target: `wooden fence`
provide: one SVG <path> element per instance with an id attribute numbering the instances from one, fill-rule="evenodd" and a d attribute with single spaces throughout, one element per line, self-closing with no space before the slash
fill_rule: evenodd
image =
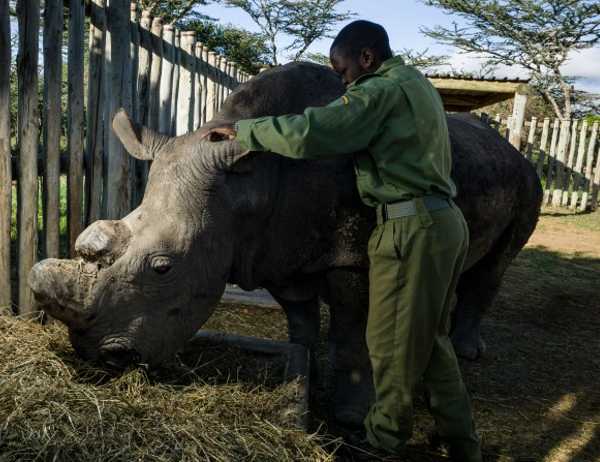
<path id="1" fill-rule="evenodd" d="M 68 256 L 72 252 L 76 238 L 87 224 L 100 218 L 116 219 L 122 217 L 138 204 L 143 194 L 148 165 L 129 157 L 110 128 L 112 117 L 121 106 L 136 120 L 167 134 L 179 135 L 195 129 L 211 119 L 234 88 L 251 77 L 238 66 L 197 41 L 194 32 L 182 31 L 128 2 L 120 0 L 69 0 L 67 9 L 62 0 L 46 0 L 42 13 L 39 0 L 17 0 L 18 36 L 17 74 L 18 94 L 11 94 L 10 78 L 11 50 L 9 1 L 0 0 L 0 307 L 11 306 L 23 314 L 33 310 L 32 295 L 26 284 L 29 270 L 39 258 Z M 18 98 L 16 140 L 11 140 L 11 101 Z M 63 49 L 67 49 L 67 77 L 63 83 Z M 16 230 L 16 242 L 11 246 L 11 228 Z M 43 94 L 38 93 L 38 78 L 43 85 Z M 39 58 L 43 57 L 43 69 L 39 71 Z M 63 134 L 63 114 L 68 122 Z M 39 50 L 40 31 L 44 50 Z M 66 198 L 66 213 L 60 207 Z M 16 224 L 12 213 L 16 202 Z M 11 267 L 18 269 L 11 277 Z M 66 109 L 61 101 L 66 96 Z M 63 29 L 67 38 L 63 43 Z"/>
<path id="2" fill-rule="evenodd" d="M 544 187 L 544 206 L 569 209 L 581 212 L 597 209 L 600 196 L 600 127 L 598 122 L 590 123 L 584 120 L 563 120 L 546 118 L 539 120 L 535 116 L 529 121 L 523 122 L 519 132 L 522 136 L 514 137 L 515 123 L 510 116 L 505 119 L 500 116 L 491 119 L 482 113 L 482 119 L 497 129 L 534 164 Z"/>

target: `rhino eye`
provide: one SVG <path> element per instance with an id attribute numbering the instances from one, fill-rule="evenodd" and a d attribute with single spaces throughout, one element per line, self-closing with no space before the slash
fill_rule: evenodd
<path id="1" fill-rule="evenodd" d="M 165 256 L 159 256 L 152 259 L 151 266 L 154 271 L 159 274 L 164 274 L 168 272 L 172 267 L 172 263 L 170 258 Z"/>

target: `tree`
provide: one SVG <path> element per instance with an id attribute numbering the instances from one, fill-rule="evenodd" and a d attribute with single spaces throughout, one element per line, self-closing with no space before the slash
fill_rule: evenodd
<path id="1" fill-rule="evenodd" d="M 258 26 L 267 41 L 271 60 L 274 65 L 278 64 L 278 55 L 280 48 L 278 40 L 282 35 L 291 38 L 291 44 L 282 49 L 289 52 L 292 60 L 299 60 L 315 40 L 329 35 L 335 25 L 353 16 L 348 12 L 340 13 L 336 11 L 337 6 L 345 0 L 296 0 L 292 1 L 262 0 L 222 0 L 225 5 L 240 8 L 246 12 Z"/>
<path id="2" fill-rule="evenodd" d="M 270 50 L 265 44 L 264 36 L 258 33 L 254 33 L 229 25 L 222 25 L 214 21 L 205 19 L 191 19 L 193 20 L 182 21 L 177 24 L 183 30 L 192 30 L 196 32 L 196 38 L 210 49 L 223 54 L 241 66 L 242 69 L 251 74 L 255 74 L 259 72 L 262 65 L 269 64 Z"/>
<path id="3" fill-rule="evenodd" d="M 153 16 L 159 16 L 167 23 L 174 23 L 193 13 L 194 7 L 208 4 L 211 0 L 141 0 L 140 4 L 143 10 L 149 10 Z M 199 15 L 197 12 L 195 16 Z M 206 16 L 200 15 L 204 18 Z"/>
<path id="4" fill-rule="evenodd" d="M 437 67 L 448 65 L 448 56 L 444 55 L 437 55 L 429 54 L 429 49 L 421 50 L 417 50 L 405 48 L 395 53 L 400 56 L 401 56 L 406 64 L 417 68 L 421 70 L 426 70 Z"/>
<path id="5" fill-rule="evenodd" d="M 424 33 L 442 43 L 452 45 L 465 52 L 479 54 L 491 65 L 518 65 L 530 71 L 534 87 L 552 106 L 558 118 L 570 118 L 573 110 L 573 87 L 560 69 L 572 52 L 592 47 L 600 42 L 600 3 L 595 0 L 422 0 L 428 5 L 439 7 L 449 14 L 457 14 L 465 20 L 466 26 L 453 25 L 450 29 L 442 26 L 421 29 Z"/>

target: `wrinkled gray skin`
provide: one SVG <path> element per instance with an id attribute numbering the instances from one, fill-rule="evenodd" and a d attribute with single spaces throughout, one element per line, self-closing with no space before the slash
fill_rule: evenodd
<path id="1" fill-rule="evenodd" d="M 364 338 L 368 301 L 367 240 L 375 224 L 375 212 L 361 203 L 357 194 L 351 155 L 334 160 L 296 161 L 268 153 L 241 153 L 234 142 L 209 143 L 200 139 L 209 127 L 244 118 L 302 112 L 305 107 L 326 104 L 345 91 L 338 77 L 326 67 L 298 62 L 264 72 L 233 92 L 214 121 L 191 134 L 177 138 L 167 138 L 132 124 L 123 113 L 115 118 L 113 127 L 129 152 L 139 158 L 154 159 L 142 204 L 122 221 L 96 221 L 79 236 L 76 247 L 77 260 L 43 260 L 33 268 L 29 281 L 39 303 L 52 315 L 68 325 L 73 346 L 83 357 L 119 366 L 136 361 L 157 365 L 171 357 L 210 316 L 228 281 L 247 289 L 266 287 L 287 311 L 291 341 L 313 346 L 319 334 L 319 297 L 331 306 L 330 352 L 336 372 L 334 405 L 335 417 L 346 423 L 360 423 L 367 409 L 372 390 L 370 367 Z M 482 314 L 496 295 L 503 273 L 533 232 L 539 213 L 541 190 L 538 178 L 528 162 L 494 131 L 467 116 L 448 116 L 455 164 L 453 174 L 460 193 L 457 201 L 468 222 L 471 236 L 469 258 L 459 285 L 453 335 L 458 354 L 474 359 L 482 351 L 479 329 Z"/>

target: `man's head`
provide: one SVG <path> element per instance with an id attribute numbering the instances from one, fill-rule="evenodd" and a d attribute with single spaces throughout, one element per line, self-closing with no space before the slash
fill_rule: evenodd
<path id="1" fill-rule="evenodd" d="M 370 21 L 360 20 L 351 23 L 342 29 L 335 39 L 330 50 L 330 58 L 334 70 L 340 74 L 345 85 L 352 83 L 362 75 L 373 72 L 386 60 L 393 56 L 387 33 L 383 27 Z"/>

